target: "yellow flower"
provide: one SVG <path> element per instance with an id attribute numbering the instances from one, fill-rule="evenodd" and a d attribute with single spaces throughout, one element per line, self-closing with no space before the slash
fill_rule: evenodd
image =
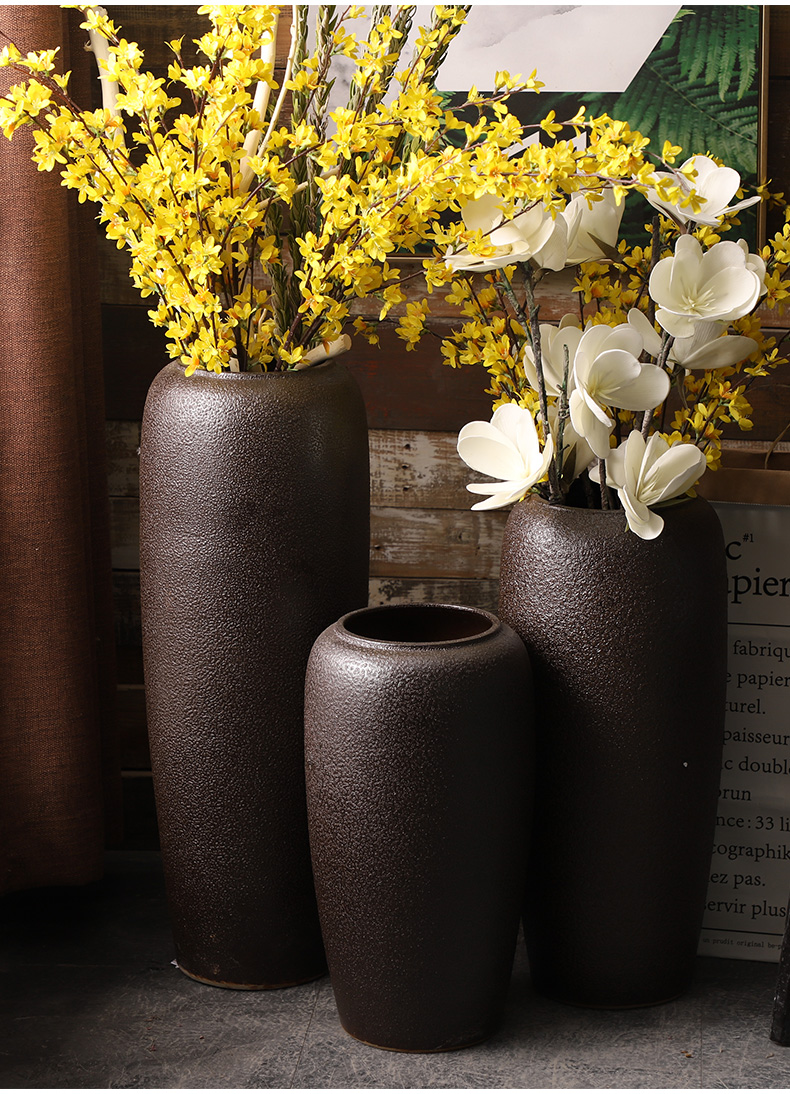
<path id="1" fill-rule="evenodd" d="M 668 164 L 674 164 L 677 157 L 682 151 L 681 146 L 673 145 L 670 140 L 665 140 L 662 150 L 661 159 Z"/>
<path id="2" fill-rule="evenodd" d="M 541 121 L 540 126 L 541 129 L 550 136 L 552 136 L 561 131 L 562 127 L 563 126 L 555 122 L 556 115 L 554 110 L 551 110 L 549 114 Z"/>
<path id="3" fill-rule="evenodd" d="M 409 302 L 406 306 L 406 315 L 399 320 L 397 328 L 398 335 L 406 341 L 408 349 L 413 349 L 421 336 L 429 310 L 427 301 Z"/>

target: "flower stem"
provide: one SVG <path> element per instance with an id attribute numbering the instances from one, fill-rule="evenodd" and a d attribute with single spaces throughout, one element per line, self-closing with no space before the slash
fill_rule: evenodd
<path id="1" fill-rule="evenodd" d="M 560 391 L 557 421 L 557 442 L 555 454 L 557 479 L 560 484 L 562 479 L 564 456 L 564 431 L 566 422 L 569 416 L 568 395 L 568 385 L 570 369 L 569 350 L 567 344 L 563 346 L 564 354 L 563 380 Z"/>
<path id="2" fill-rule="evenodd" d="M 598 465 L 599 479 L 600 485 L 601 503 L 604 510 L 612 509 L 610 491 L 606 481 L 606 469 L 605 460 L 598 458 Z"/>
<path id="3" fill-rule="evenodd" d="M 540 414 L 545 437 L 546 441 L 550 435 L 550 428 L 548 412 L 548 405 L 541 350 L 538 308 L 535 300 L 533 275 L 528 263 L 522 263 L 525 285 L 527 306 L 529 313 L 529 321 L 526 327 L 530 332 L 536 372 Z M 550 495 L 549 502 L 560 503 L 564 500 L 559 483 L 556 453 L 551 459 L 548 470 L 548 476 Z M 505 275 L 506 292 L 515 297 L 511 284 Z"/>
<path id="4" fill-rule="evenodd" d="M 669 357 L 669 353 L 674 342 L 674 336 L 668 335 L 662 345 L 656 361 L 656 365 L 661 368 L 665 368 Z M 647 439 L 650 427 L 656 408 L 649 408 L 644 413 L 641 429 L 643 437 Z M 682 385 L 678 383 L 678 387 L 682 397 L 683 395 Z M 683 370 L 679 368 L 679 374 L 682 375 Z"/>
<path id="5" fill-rule="evenodd" d="M 527 337 L 532 345 L 532 338 L 529 319 L 517 297 L 511 281 L 510 280 L 504 270 L 501 270 L 502 280 L 496 283 L 502 286 L 518 320 L 525 331 Z"/>
<path id="6" fill-rule="evenodd" d="M 651 255 L 650 268 L 647 279 L 649 284 L 649 278 L 659 259 L 660 249 L 660 219 L 657 214 L 652 221 L 651 250 Z M 655 301 L 648 295 L 648 304 L 647 315 L 651 325 L 655 323 Z"/>

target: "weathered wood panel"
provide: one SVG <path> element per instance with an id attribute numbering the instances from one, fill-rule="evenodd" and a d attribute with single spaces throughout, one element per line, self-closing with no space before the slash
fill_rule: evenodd
<path id="1" fill-rule="evenodd" d="M 475 499 L 465 490 L 465 484 L 474 476 L 456 454 L 456 433 L 428 432 L 416 430 L 370 430 L 371 502 L 374 506 L 469 509 Z M 106 422 L 109 494 L 115 498 L 130 498 L 139 496 L 139 461 L 138 454 L 140 427 L 138 422 L 116 421 Z"/>
<path id="2" fill-rule="evenodd" d="M 499 578 L 488 578 L 456 579 L 447 577 L 431 578 L 405 578 L 389 576 L 385 577 L 371 578 L 369 585 L 369 603 L 373 606 L 402 602 L 460 604 L 496 612 L 498 608 Z"/>
<path id="3" fill-rule="evenodd" d="M 112 569 L 119 571 L 139 571 L 139 497 L 110 497 L 110 532 Z"/>
<path id="4" fill-rule="evenodd" d="M 378 576 L 418 577 L 485 578 L 497 576 L 502 532 L 508 513 L 498 511 L 478 513 L 463 510 L 393 507 L 372 507 L 370 560 L 371 574 Z M 139 501 L 135 498 L 111 498 L 111 536 L 113 569 L 126 571 L 139 569 Z"/>
<path id="5" fill-rule="evenodd" d="M 371 478 L 371 496 L 373 504 L 392 506 L 418 506 L 422 508 L 470 508 L 475 500 L 465 489 L 466 483 L 476 477 L 461 460 L 457 453 L 457 437 L 456 433 L 428 432 L 409 430 L 371 430 L 370 436 Z"/>
<path id="6" fill-rule="evenodd" d="M 122 571 L 114 570 L 112 575 L 114 614 L 116 641 L 119 653 L 118 662 L 118 678 L 121 683 L 139 683 L 142 678 L 140 591 L 140 576 L 138 570 Z"/>
<path id="7" fill-rule="evenodd" d="M 415 577 L 436 576 L 456 578 L 490 578 L 498 576 L 502 536 L 508 513 L 502 511 L 478 513 L 467 511 L 412 509 L 384 507 L 371 509 L 371 575 L 376 576 Z"/>
<path id="8" fill-rule="evenodd" d="M 108 492 L 110 496 L 139 496 L 139 461 L 140 421 L 112 420 L 108 419 L 105 424 L 105 435 L 107 466 Z"/>
<path id="9" fill-rule="evenodd" d="M 412 430 L 374 430 L 370 432 L 371 490 L 371 505 L 380 506 L 431 509 L 470 509 L 475 499 L 466 490 L 466 484 L 479 476 L 469 470 L 456 452 L 457 435 L 452 433 Z M 139 495 L 138 460 L 139 422 L 107 421 L 109 495 L 116 499 L 135 498 Z M 773 440 L 758 439 L 747 433 L 724 442 L 725 449 L 737 450 L 746 449 L 768 452 L 773 446 Z M 780 440 L 775 447 L 776 452 L 790 452 L 790 440 Z"/>

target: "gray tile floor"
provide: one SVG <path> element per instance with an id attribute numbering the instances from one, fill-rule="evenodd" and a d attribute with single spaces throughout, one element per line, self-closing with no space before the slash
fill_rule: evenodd
<path id="1" fill-rule="evenodd" d="M 247 993 L 219 990 L 190 981 L 174 967 L 159 864 L 156 854 L 140 853 L 111 856 L 105 881 L 83 889 L 14 894 L 0 900 L 0 1086 L 7 1088 L 282 1088 L 311 1089 L 391 1088 L 790 1088 L 790 1052 L 768 1040 L 776 966 L 711 958 L 699 959 L 695 987 L 682 999 L 660 1007 L 624 1012 L 606 1012 L 572 1008 L 541 999 L 532 992 L 523 947 L 519 947 L 505 1022 L 499 1033 L 485 1044 L 453 1053 L 423 1056 L 379 1051 L 352 1040 L 339 1027 L 329 979 L 283 991 Z"/>

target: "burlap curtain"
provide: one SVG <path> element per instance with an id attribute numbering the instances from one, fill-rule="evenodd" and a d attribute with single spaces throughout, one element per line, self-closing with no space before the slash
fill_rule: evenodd
<path id="1" fill-rule="evenodd" d="M 40 174 L 31 162 L 32 134 L 26 127 L 9 142 L 0 134 L 0 424 L 0 884 L 0 891 L 92 881 L 101 875 L 106 822 L 117 823 L 119 778 L 111 721 L 115 687 L 104 434 L 103 389 L 94 212 L 61 187 L 58 173 Z M 0 30 L 23 51 L 61 46 L 62 70 L 73 69 L 73 92 L 85 102 L 91 76 L 78 16 L 50 6 L 0 6 Z M 2 92 L 22 77 L 2 69 Z"/>

